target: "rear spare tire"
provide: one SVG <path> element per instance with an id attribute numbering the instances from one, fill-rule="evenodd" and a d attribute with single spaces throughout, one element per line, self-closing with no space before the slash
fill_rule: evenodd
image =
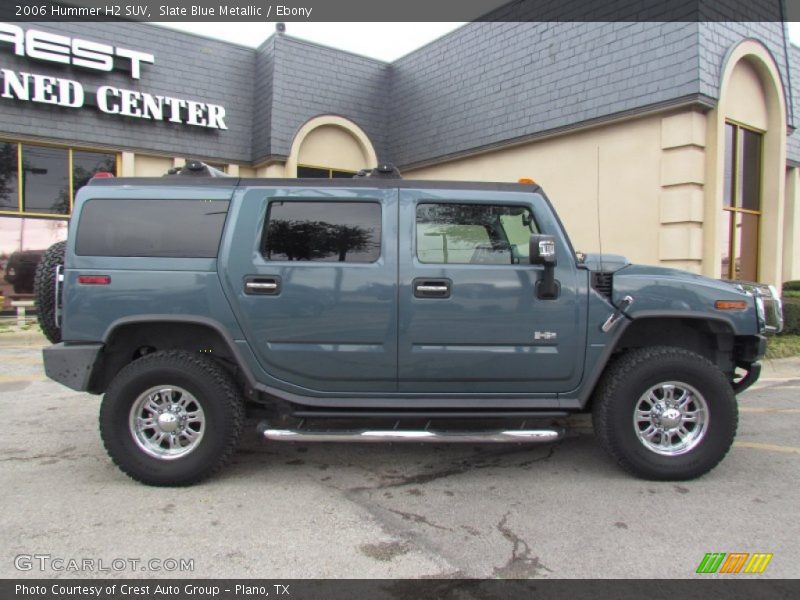
<path id="1" fill-rule="evenodd" d="M 47 339 L 53 344 L 61 342 L 61 330 L 56 320 L 56 303 L 61 301 L 56 296 L 56 267 L 64 265 L 65 247 L 67 242 L 58 242 L 47 249 L 37 267 L 34 282 L 34 292 L 37 310 L 37 317 L 39 325 Z"/>

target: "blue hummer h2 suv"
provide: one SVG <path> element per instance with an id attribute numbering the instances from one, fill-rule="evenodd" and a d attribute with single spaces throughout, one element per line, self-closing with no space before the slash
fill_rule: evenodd
<path id="1" fill-rule="evenodd" d="M 570 413 L 591 412 L 597 438 L 615 461 L 638 477 L 663 480 L 693 479 L 712 469 L 731 447 L 737 428 L 737 394 L 757 379 L 766 344 L 764 333 L 782 328 L 781 303 L 771 287 L 720 281 L 674 269 L 633 265 L 620 256 L 577 255 L 544 191 L 536 184 L 403 181 L 380 168 L 353 179 L 300 180 L 187 177 L 96 179 L 78 192 L 67 242 L 52 247 L 39 265 L 36 283 L 41 325 L 54 345 L 43 350 L 47 376 L 71 388 L 103 395 L 99 430 L 110 457 L 130 477 L 150 485 L 189 485 L 215 473 L 235 451 L 246 415 L 259 417 L 262 437 L 277 441 L 548 442 L 562 437 L 564 420 Z"/>

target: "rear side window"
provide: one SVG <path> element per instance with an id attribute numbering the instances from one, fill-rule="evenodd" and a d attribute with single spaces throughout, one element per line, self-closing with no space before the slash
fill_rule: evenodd
<path id="1" fill-rule="evenodd" d="M 229 203 L 223 200 L 161 200 L 133 199 L 128 200 L 90 200 L 85 204 L 81 213 L 77 235 L 76 254 L 84 256 L 124 256 L 135 257 L 216 258 Z"/>
<path id="2" fill-rule="evenodd" d="M 288 202 L 274 201 L 270 203 L 261 249 L 262 254 L 267 260 L 280 261 L 297 261 L 367 263 L 375 262 L 380 256 L 381 232 L 381 204 L 370 202 L 334 202 L 294 201 Z"/>

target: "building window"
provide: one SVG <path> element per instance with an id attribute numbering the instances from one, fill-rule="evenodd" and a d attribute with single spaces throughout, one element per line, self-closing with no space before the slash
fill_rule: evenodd
<path id="1" fill-rule="evenodd" d="M 351 171 L 324 167 L 320 167 L 304 165 L 298 165 L 297 170 L 297 178 L 325 178 L 329 179 L 340 178 L 352 178 L 356 173 L 355 171 Z"/>
<path id="2" fill-rule="evenodd" d="M 272 201 L 269 206 L 269 212 L 261 249 L 263 255 L 267 260 L 280 261 L 296 261 L 370 263 L 379 260 L 381 245 L 381 205 L 373 202 L 342 202 Z"/>
<path id="3" fill-rule="evenodd" d="M 87 151 L 69 148 L 13 142 L 0 142 L 0 213 L 22 216 L 41 216 L 64 217 L 70 214 L 76 192 L 100 170 L 117 174 L 117 154 Z"/>
<path id="4" fill-rule="evenodd" d="M 758 255 L 761 212 L 761 185 L 763 134 L 735 123 L 726 123 L 724 187 L 722 229 L 722 248 L 721 273 L 723 278 L 752 281 L 758 281 Z"/>
<path id="5" fill-rule="evenodd" d="M 416 250 L 418 260 L 423 263 L 459 264 L 519 264 L 528 262 L 530 236 L 537 231 L 531 212 L 527 207 L 511 206 L 442 203 L 444 204 L 421 204 L 417 206 L 416 221 Z"/>

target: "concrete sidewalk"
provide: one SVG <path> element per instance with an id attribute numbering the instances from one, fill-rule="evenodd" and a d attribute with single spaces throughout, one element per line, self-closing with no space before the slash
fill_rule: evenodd
<path id="1" fill-rule="evenodd" d="M 792 358 L 770 359 L 762 359 L 762 371 L 760 380 L 779 379 L 800 379 L 800 357 L 790 357 Z"/>

